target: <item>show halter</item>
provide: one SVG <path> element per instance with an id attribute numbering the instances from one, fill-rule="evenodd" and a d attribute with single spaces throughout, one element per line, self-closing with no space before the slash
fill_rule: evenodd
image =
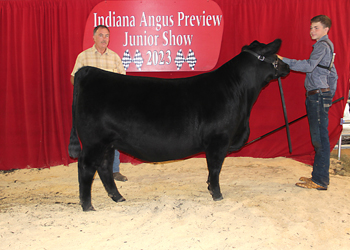
<path id="1" fill-rule="evenodd" d="M 267 58 L 266 57 L 255 52 L 247 49 L 242 51 L 247 52 L 253 55 L 259 60 L 263 62 L 271 63 L 274 66 L 275 70 L 275 76 L 277 76 L 278 64 L 278 58 L 275 54 L 275 59 Z"/>

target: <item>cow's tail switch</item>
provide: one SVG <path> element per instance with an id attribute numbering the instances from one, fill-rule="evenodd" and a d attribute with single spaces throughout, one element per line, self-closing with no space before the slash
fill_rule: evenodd
<path id="1" fill-rule="evenodd" d="M 70 142 L 68 146 L 68 152 L 70 157 L 75 158 L 79 158 L 81 150 L 81 147 L 79 139 L 77 133 L 75 123 L 75 113 L 78 89 L 80 84 L 80 74 L 76 74 L 74 80 L 73 100 L 72 107 L 72 127 L 70 135 Z"/>
<path id="2" fill-rule="evenodd" d="M 73 158 L 79 158 L 81 150 L 81 148 L 80 143 L 78 138 L 77 133 L 74 127 L 73 126 L 71 131 L 70 138 L 70 142 L 68 148 L 68 152 L 70 157 Z"/>

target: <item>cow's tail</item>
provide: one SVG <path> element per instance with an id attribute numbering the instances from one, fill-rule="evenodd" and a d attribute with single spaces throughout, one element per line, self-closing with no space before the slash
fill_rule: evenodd
<path id="1" fill-rule="evenodd" d="M 75 158 L 79 158 L 81 151 L 81 147 L 76 128 L 75 123 L 75 114 L 78 90 L 79 89 L 81 74 L 77 73 L 74 78 L 74 88 L 73 93 L 72 112 L 72 127 L 70 135 L 70 142 L 68 146 L 68 152 L 70 157 Z"/>

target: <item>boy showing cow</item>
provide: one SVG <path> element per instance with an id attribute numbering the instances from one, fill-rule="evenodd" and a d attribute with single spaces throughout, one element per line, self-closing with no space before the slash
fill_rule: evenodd
<path id="1" fill-rule="evenodd" d="M 284 62 L 289 65 L 291 70 L 302 72 L 306 73 L 305 85 L 306 91 L 306 106 L 312 143 L 315 150 L 315 156 L 311 178 L 303 177 L 300 178 L 301 183 L 296 183 L 298 187 L 321 190 L 327 190 L 329 183 L 330 149 L 328 130 L 328 113 L 329 109 L 332 104 L 332 99 L 336 91 L 338 75 L 333 64 L 334 58 L 334 48 L 333 44 L 328 37 L 328 33 L 332 24 L 330 18 L 324 15 L 318 15 L 311 19 L 310 35 L 312 40 L 317 40 L 313 46 L 313 50 L 308 60 L 301 60 L 289 59 L 284 57 L 278 56 Z"/>

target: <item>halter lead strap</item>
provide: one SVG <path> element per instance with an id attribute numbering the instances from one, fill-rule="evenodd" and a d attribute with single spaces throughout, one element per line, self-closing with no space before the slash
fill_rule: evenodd
<path id="1" fill-rule="evenodd" d="M 244 50 L 244 52 L 247 52 L 253 55 L 259 59 L 260 61 L 264 61 L 265 60 L 265 56 L 260 55 L 253 51 L 249 50 Z"/>
<path id="2" fill-rule="evenodd" d="M 265 56 L 259 54 L 253 51 L 247 49 L 242 51 L 247 52 L 255 56 L 258 60 L 267 62 L 268 63 L 272 63 L 276 69 L 277 64 L 275 67 L 275 64 L 277 60 L 273 60 L 265 57 Z"/>

